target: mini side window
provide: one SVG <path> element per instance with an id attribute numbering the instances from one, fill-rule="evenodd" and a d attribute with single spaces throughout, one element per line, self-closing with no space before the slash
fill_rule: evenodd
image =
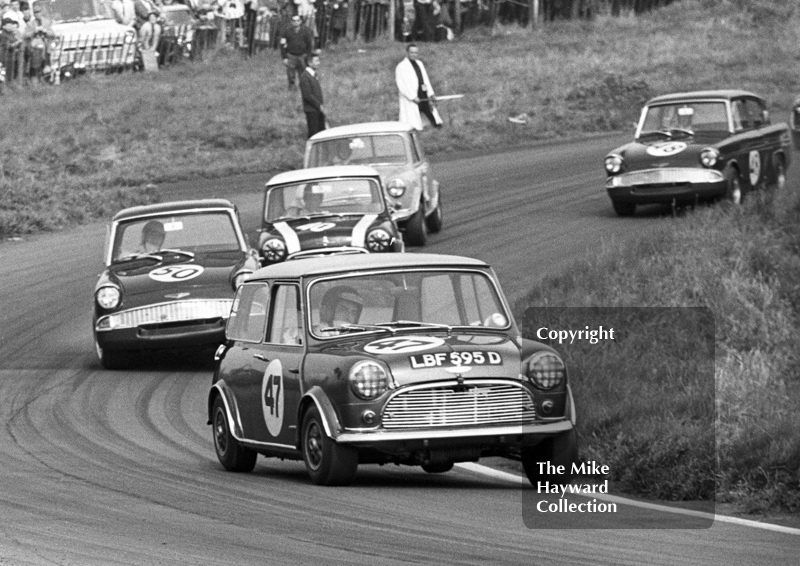
<path id="1" fill-rule="evenodd" d="M 301 345 L 303 336 L 302 329 L 300 322 L 299 303 L 298 297 L 299 293 L 296 285 L 277 285 L 275 292 L 268 342 L 273 343 L 291 345 Z"/>
<path id="2" fill-rule="evenodd" d="M 264 338 L 269 307 L 269 287 L 266 283 L 243 284 L 237 291 L 226 328 L 226 337 L 230 340 L 234 340 L 257 343 L 261 342 Z"/>

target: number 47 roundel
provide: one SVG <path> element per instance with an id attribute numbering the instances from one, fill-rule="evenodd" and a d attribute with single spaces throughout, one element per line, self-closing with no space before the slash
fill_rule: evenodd
<path id="1" fill-rule="evenodd" d="M 276 437 L 280 434 L 283 425 L 284 405 L 283 382 L 283 373 L 281 361 L 276 359 L 270 362 L 265 371 L 262 381 L 261 393 L 262 409 L 265 422 L 268 431 L 271 436 Z"/>

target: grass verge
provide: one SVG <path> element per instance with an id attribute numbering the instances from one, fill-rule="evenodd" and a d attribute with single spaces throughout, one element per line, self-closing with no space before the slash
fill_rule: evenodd
<path id="1" fill-rule="evenodd" d="M 0 238 L 65 227 L 75 223 L 107 217 L 110 211 L 158 198 L 147 184 L 203 177 L 220 177 L 234 173 L 275 172 L 300 166 L 306 129 L 297 91 L 287 92 L 284 70 L 275 51 L 267 50 L 250 59 L 223 50 L 201 63 L 171 67 L 159 73 L 85 77 L 57 88 L 41 87 L 4 95 L 0 113 L 4 126 L 0 134 Z M 789 110 L 800 72 L 796 56 L 800 19 L 797 8 L 779 1 L 685 0 L 641 17 L 601 15 L 589 22 L 554 22 L 532 31 L 514 26 L 472 30 L 455 42 L 423 45 L 422 55 L 438 93 L 465 93 L 464 100 L 440 104 L 447 126 L 442 132 L 425 131 L 424 142 L 429 153 L 499 147 L 589 132 L 630 130 L 643 100 L 654 94 L 684 89 L 737 86 L 758 92 L 772 101 L 776 119 Z M 329 116 L 335 125 L 397 118 L 397 97 L 392 70 L 403 55 L 402 44 L 378 41 L 370 44 L 342 42 L 324 53 L 322 75 Z M 510 123 L 508 117 L 527 114 L 526 124 Z"/>
<path id="2" fill-rule="evenodd" d="M 736 503 L 744 512 L 762 512 L 772 509 L 800 511 L 800 351 L 797 346 L 800 319 L 800 195 L 787 193 L 759 195 L 741 208 L 709 207 L 656 225 L 647 239 L 622 250 L 614 245 L 556 277 L 546 279 L 515 305 L 519 318 L 533 304 L 540 313 L 547 307 L 682 307 L 681 322 L 655 338 L 643 327 L 639 329 L 646 339 L 630 340 L 600 356 L 585 351 L 565 354 L 571 367 L 576 404 L 582 408 L 580 431 L 583 439 L 583 458 L 609 464 L 619 487 L 633 493 L 667 499 L 716 498 L 717 502 Z M 707 360 L 713 360 L 713 379 L 706 384 L 696 376 L 703 363 L 704 333 L 710 328 L 691 320 L 689 305 L 712 313 L 715 331 Z M 716 466 L 709 462 L 708 432 L 715 429 Z M 715 412 L 715 421 L 709 429 L 703 417 Z M 716 468 L 716 478 L 709 478 L 708 471 Z M 686 342 L 687 335 L 701 338 Z"/>

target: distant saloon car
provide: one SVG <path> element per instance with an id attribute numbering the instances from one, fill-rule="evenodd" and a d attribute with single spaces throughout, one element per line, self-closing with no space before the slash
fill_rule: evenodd
<path id="1" fill-rule="evenodd" d="M 353 481 L 359 464 L 392 463 L 419 466 L 428 473 L 444 473 L 456 463 L 492 456 L 521 458 L 529 480 L 568 483 L 571 464 L 577 457 L 575 409 L 563 361 L 551 347 L 521 337 L 492 269 L 484 262 L 464 257 L 427 254 L 367 254 L 304 259 L 268 266 L 255 273 L 238 290 L 226 331 L 227 342 L 217 350 L 217 364 L 208 398 L 208 417 L 219 462 L 229 471 L 250 472 L 258 455 L 302 460 L 313 483 L 339 486 Z M 552 474 L 536 465 L 546 461 L 566 467 L 565 475 Z"/>
<path id="2" fill-rule="evenodd" d="M 327 129 L 311 137 L 306 144 L 304 167 L 314 167 L 338 164 L 357 164 L 373 166 L 381 174 L 388 199 L 399 227 L 404 232 L 406 243 L 413 246 L 424 246 L 427 240 L 428 233 L 436 233 L 441 230 L 443 221 L 442 205 L 439 184 L 433 177 L 432 167 L 425 156 L 416 129 L 399 122 L 375 122 L 348 125 Z"/>
<path id="3" fill-rule="evenodd" d="M 724 198 L 739 204 L 748 192 L 767 185 L 784 186 L 792 150 L 791 132 L 786 124 L 771 124 L 765 101 L 750 92 L 735 90 L 718 90 L 680 93 L 659 96 L 648 101 L 642 111 L 634 141 L 614 150 L 605 157 L 606 187 L 614 209 L 619 216 L 631 216 L 639 204 L 662 203 L 681 205 Z"/>
<path id="4" fill-rule="evenodd" d="M 367 253 L 400 252 L 404 250 L 403 240 L 386 202 L 379 174 L 374 168 L 363 166 L 332 166 L 292 171 L 276 175 L 266 183 L 258 249 L 264 265 L 301 257 L 347 253 Z"/>
<path id="5" fill-rule="evenodd" d="M 101 364 L 108 369 L 120 369 L 133 362 L 133 351 L 178 348 L 213 347 L 223 342 L 225 323 L 229 315 L 235 290 L 247 276 L 260 267 L 256 251 L 249 247 L 234 205 L 223 199 L 207 199 L 164 203 L 123 209 L 112 218 L 105 254 L 105 269 L 95 286 L 93 327 L 96 350 Z"/>

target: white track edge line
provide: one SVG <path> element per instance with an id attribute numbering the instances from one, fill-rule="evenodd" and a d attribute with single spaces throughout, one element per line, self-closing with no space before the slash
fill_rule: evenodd
<path id="1" fill-rule="evenodd" d="M 706 518 L 716 521 L 740 525 L 794 535 L 800 535 L 800 529 L 739 518 L 671 507 L 650 503 L 631 500 L 621 497 L 612 495 L 593 493 L 591 498 L 642 508 L 697 517 Z M 476 463 L 466 462 L 455 465 L 468 471 L 497 479 L 518 484 L 527 482 L 527 478 L 511 473 L 487 467 Z"/>

